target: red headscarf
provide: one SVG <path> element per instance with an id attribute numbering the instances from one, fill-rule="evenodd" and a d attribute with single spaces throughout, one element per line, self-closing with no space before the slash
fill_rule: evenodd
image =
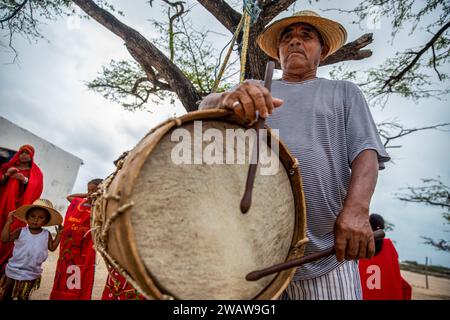
<path id="1" fill-rule="evenodd" d="M 43 175 L 39 167 L 33 162 L 35 151 L 33 147 L 29 145 L 23 145 L 8 163 L 3 164 L 1 167 L 1 174 L 6 173 L 9 168 L 16 166 L 20 164 L 19 156 L 23 151 L 27 151 L 30 155 L 31 159 L 31 167 L 28 174 L 28 170 L 24 170 L 22 173 L 28 176 L 28 182 L 22 196 L 19 191 L 22 183 L 16 179 L 10 178 L 5 185 L 0 185 L 0 228 L 3 229 L 9 212 L 13 211 L 22 205 L 31 204 L 37 199 L 39 198 L 43 190 Z M 0 274 L 4 267 L 12 252 L 13 245 L 9 243 L 4 244 L 0 242 Z M 24 226 L 24 223 L 16 219 L 11 226 L 11 231 Z"/>

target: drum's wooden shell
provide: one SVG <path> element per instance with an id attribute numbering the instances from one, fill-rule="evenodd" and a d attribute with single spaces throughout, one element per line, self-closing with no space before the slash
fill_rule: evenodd
<path id="1" fill-rule="evenodd" d="M 158 279 L 158 273 L 149 266 L 153 266 L 152 262 L 163 263 L 157 259 L 148 259 L 148 250 L 143 250 L 142 234 L 148 231 L 138 223 L 144 217 L 141 212 L 137 212 L 135 207 L 138 202 L 142 207 L 142 196 L 136 186 L 144 184 L 139 174 L 145 169 L 146 163 L 160 143 L 176 126 L 187 125 L 196 120 L 211 121 L 224 121 L 245 128 L 225 110 L 214 109 L 210 110 L 193 112 L 176 119 L 169 120 L 153 130 L 141 140 L 138 144 L 119 164 L 119 170 L 107 180 L 103 187 L 103 195 L 98 198 L 95 204 L 93 212 L 94 226 L 98 228 L 95 234 L 95 245 L 107 262 L 118 268 L 129 281 L 148 299 L 180 298 L 195 299 L 234 299 L 238 298 L 249 299 L 253 298 L 262 299 L 270 299 L 277 298 L 286 287 L 293 275 L 294 270 L 284 271 L 271 278 L 263 279 L 263 287 L 261 291 L 250 296 L 237 296 L 230 290 L 230 296 L 218 295 L 202 295 L 200 291 L 201 286 L 193 286 L 194 294 L 184 295 L 176 290 L 171 290 L 175 285 L 166 279 Z M 303 255 L 306 238 L 306 216 L 305 205 L 300 176 L 295 160 L 289 153 L 286 147 L 280 142 L 279 147 L 279 158 L 289 179 L 294 202 L 292 206 L 295 226 L 293 228 L 291 246 L 287 248 L 285 261 Z M 276 139 L 274 135 L 268 134 L 268 144 L 270 147 L 270 139 Z M 257 214 L 250 209 L 249 216 Z M 260 176 L 256 176 L 255 191 L 257 183 Z M 257 202 L 259 198 L 254 196 L 253 202 Z M 146 252 L 147 256 L 142 257 L 142 252 Z M 167 237 L 167 232 L 160 235 Z M 154 244 L 149 237 L 149 243 Z M 167 257 L 163 262 L 168 263 Z M 260 268 L 268 266 L 263 264 Z M 136 239 L 136 231 L 139 237 Z"/>

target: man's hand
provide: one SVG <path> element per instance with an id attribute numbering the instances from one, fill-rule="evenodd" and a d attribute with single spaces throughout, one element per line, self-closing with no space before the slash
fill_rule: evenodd
<path id="1" fill-rule="evenodd" d="M 375 252 L 375 247 L 373 233 L 369 221 L 369 208 L 352 206 L 344 206 L 335 223 L 335 240 L 336 256 L 338 261 L 371 258 Z"/>
<path id="2" fill-rule="evenodd" d="M 269 91 L 258 82 L 253 80 L 247 80 L 232 91 L 223 93 L 220 100 L 221 100 L 220 106 L 226 108 L 231 109 L 235 112 L 236 116 L 251 124 L 256 121 L 256 111 L 258 111 L 260 117 L 265 118 L 273 112 L 273 109 L 282 106 L 283 100 L 272 97 Z"/>

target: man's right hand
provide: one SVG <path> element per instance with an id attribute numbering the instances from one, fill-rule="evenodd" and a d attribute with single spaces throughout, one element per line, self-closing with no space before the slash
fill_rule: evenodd
<path id="1" fill-rule="evenodd" d="M 272 97 L 271 93 L 257 81 L 253 80 L 247 80 L 232 91 L 223 93 L 221 97 L 221 101 L 220 105 L 225 108 L 233 110 L 236 116 L 244 121 L 244 122 L 252 124 L 256 121 L 256 111 L 258 111 L 260 117 L 265 118 L 272 113 L 274 108 L 280 107 L 283 103 L 283 100 Z"/>

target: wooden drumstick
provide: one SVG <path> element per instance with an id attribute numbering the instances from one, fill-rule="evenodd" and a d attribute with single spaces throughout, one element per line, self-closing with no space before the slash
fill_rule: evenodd
<path id="1" fill-rule="evenodd" d="M 240 209 L 243 214 L 247 213 L 250 208 L 252 199 L 252 193 L 258 164 L 259 160 L 259 135 L 260 129 L 263 129 L 265 125 L 265 119 L 260 117 L 259 117 L 257 121 L 255 126 L 256 130 L 256 148 L 253 149 L 252 157 L 251 160 L 254 160 L 256 157 L 256 161 L 251 161 L 248 172 L 245 191 L 240 204 Z M 270 93 L 275 64 L 273 61 L 269 61 L 266 66 L 264 81 L 264 87 L 268 89 Z"/>
<path id="2" fill-rule="evenodd" d="M 263 277 L 286 270 L 292 268 L 300 266 L 304 264 L 309 263 L 316 260 L 327 257 L 335 253 L 335 247 L 333 247 L 314 253 L 310 255 L 288 261 L 283 263 L 277 264 L 267 268 L 251 272 L 246 275 L 246 281 L 256 281 Z M 385 234 L 384 230 L 380 229 L 373 232 L 374 240 L 380 240 L 384 238 Z"/>

